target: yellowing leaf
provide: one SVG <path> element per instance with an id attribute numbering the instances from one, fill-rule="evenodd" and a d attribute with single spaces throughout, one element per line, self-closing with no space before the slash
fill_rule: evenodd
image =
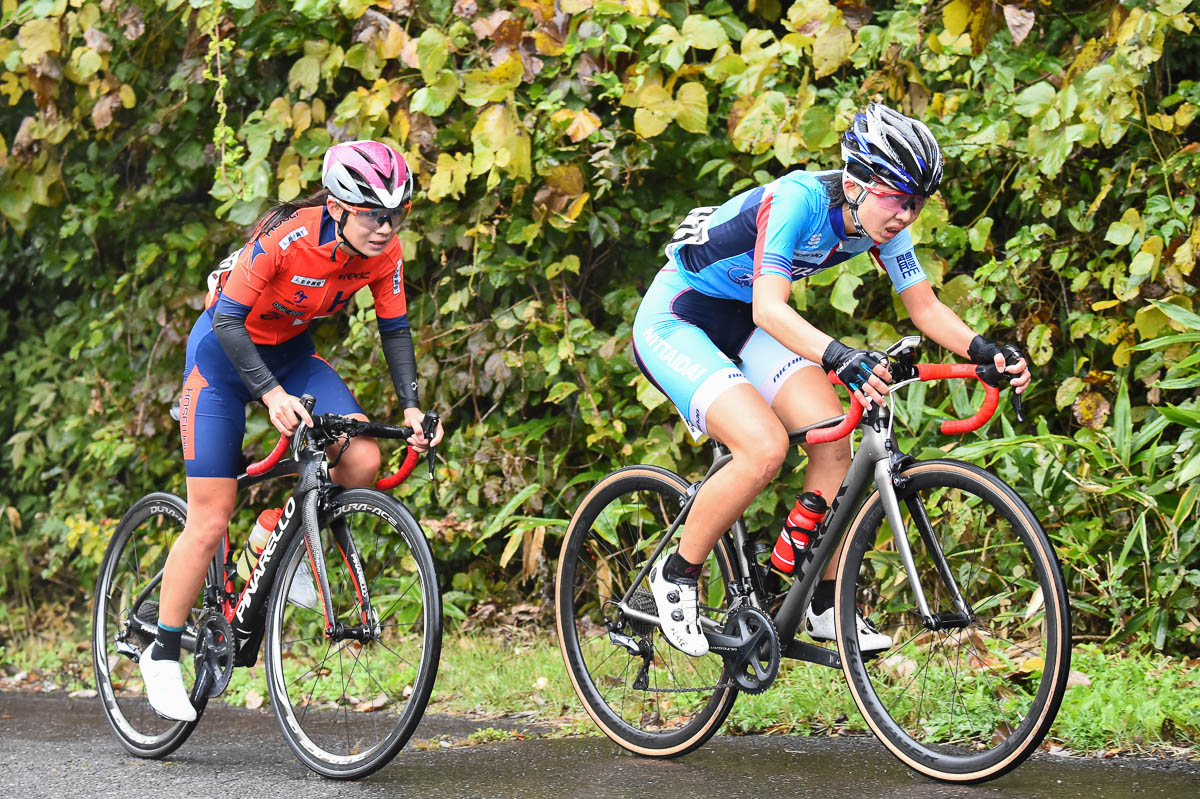
<path id="1" fill-rule="evenodd" d="M 943 23 L 946 31 L 956 38 L 966 31 L 971 13 L 971 4 L 965 0 L 955 0 L 944 7 L 942 13 Z"/>
<path id="2" fill-rule="evenodd" d="M 704 84 L 697 82 L 688 82 L 679 87 L 676 97 L 677 111 L 675 115 L 675 120 L 680 127 L 689 132 L 698 134 L 707 132 L 708 100 Z"/>
<path id="3" fill-rule="evenodd" d="M 758 96 L 737 124 L 732 133 L 732 142 L 737 149 L 743 152 L 758 154 L 765 152 L 770 148 L 787 115 L 787 97 L 778 91 L 768 91 Z"/>
<path id="4" fill-rule="evenodd" d="M 561 55 L 564 51 L 564 42 L 549 35 L 539 29 L 534 35 L 534 40 L 536 49 L 539 54 L 550 56 L 556 56 Z"/>
<path id="5" fill-rule="evenodd" d="M 299 89 L 299 98 L 308 98 L 316 92 L 320 78 L 321 60 L 317 55 L 306 55 L 296 61 L 289 72 L 288 77 L 288 84 L 290 89 Z"/>
<path id="6" fill-rule="evenodd" d="M 569 122 L 565 132 L 572 141 L 577 142 L 584 140 L 599 128 L 601 123 L 599 117 L 586 109 L 577 110 L 561 109 L 553 114 L 551 118 L 555 122 Z"/>
<path id="7" fill-rule="evenodd" d="M 670 117 L 664 113 L 643 108 L 638 108 L 634 115 L 634 128 L 636 133 L 643 138 L 652 138 L 662 133 L 667 127 L 670 121 Z"/>
<path id="8" fill-rule="evenodd" d="M 136 94 L 131 85 L 123 84 L 120 88 L 118 94 L 123 108 L 130 109 L 136 105 Z"/>
<path id="9" fill-rule="evenodd" d="M 496 104 L 489 107 L 480 114 L 472 130 L 471 136 L 474 154 L 472 172 L 474 176 L 485 174 L 495 165 L 503 166 L 511 161 L 512 154 L 511 149 L 515 134 L 515 126 L 509 110 L 505 105 Z"/>
<path id="10" fill-rule="evenodd" d="M 22 25 L 18 33 L 17 40 L 23 50 L 21 55 L 22 61 L 27 67 L 37 64 L 46 53 L 56 53 L 61 50 L 59 18 L 34 19 Z"/>
<path id="11" fill-rule="evenodd" d="M 394 59 L 400 56 L 408 39 L 402 28 L 395 21 L 390 21 L 386 34 L 379 39 L 378 47 L 380 56 L 385 59 Z"/>
<path id="12" fill-rule="evenodd" d="M 423 79 L 427 84 L 433 82 L 448 59 L 449 53 L 449 44 L 444 35 L 435 28 L 427 28 L 417 42 L 417 54 Z"/>
<path id="13" fill-rule="evenodd" d="M 428 191 L 428 199 L 432 202 L 437 202 L 447 196 L 460 197 L 464 189 L 470 173 L 472 158 L 470 154 L 458 153 L 452 155 L 443 151 L 438 157 L 437 166 Z"/>
<path id="14" fill-rule="evenodd" d="M 694 48 L 704 50 L 715 49 L 728 42 L 728 36 L 725 30 L 717 20 L 712 19 L 700 14 L 688 16 L 684 21 L 680 32 L 684 40 Z"/>
<path id="15" fill-rule="evenodd" d="M 819 78 L 833 74 L 849 57 L 857 46 L 850 31 L 841 21 L 840 16 L 838 22 L 817 38 L 813 45 L 813 64 L 816 70 L 814 77 Z"/>
<path id="16" fill-rule="evenodd" d="M 478 107 L 490 102 L 500 101 L 506 98 L 508 94 L 520 84 L 524 71 L 524 67 L 519 55 L 512 53 L 508 59 L 490 70 L 478 70 L 468 73 L 464 79 L 463 99 L 467 104 Z"/>

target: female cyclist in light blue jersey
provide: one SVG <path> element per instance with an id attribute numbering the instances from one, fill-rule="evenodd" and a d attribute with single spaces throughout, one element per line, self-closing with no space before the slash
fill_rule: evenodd
<path id="1" fill-rule="evenodd" d="M 833 371 L 863 404 L 885 403 L 890 376 L 881 353 L 851 348 L 811 325 L 788 304 L 792 283 L 865 252 L 887 273 L 917 329 L 942 346 L 979 364 L 992 364 L 1016 376 L 1011 384 L 1022 393 L 1031 377 L 1017 348 L 997 345 L 978 335 L 936 297 L 914 253 L 909 227 L 942 181 L 943 159 L 934 136 L 924 124 L 873 102 L 857 116 L 842 138 L 843 170 L 827 172 L 795 172 L 736 196 L 720 206 L 694 209 L 681 223 L 667 249 L 668 260 L 647 291 L 634 321 L 633 342 L 638 365 L 649 380 L 673 402 L 695 433 L 705 432 L 731 449 L 732 462 L 702 485 L 686 522 L 678 550 L 665 556 L 651 571 L 651 584 L 667 641 L 693 657 L 706 653 L 708 645 L 698 623 L 696 576 L 715 543 L 778 472 L 788 451 L 787 431 L 842 414 L 842 405 L 825 374 Z M 803 488 L 832 498 L 850 466 L 849 441 L 803 446 L 809 457 Z M 833 561 L 820 582 L 805 621 L 810 637 L 833 640 Z M 887 650 L 893 642 L 859 615 L 858 634 L 863 651 Z"/>

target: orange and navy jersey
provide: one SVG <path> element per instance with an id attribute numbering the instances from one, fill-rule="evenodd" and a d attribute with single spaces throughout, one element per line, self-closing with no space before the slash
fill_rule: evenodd
<path id="1" fill-rule="evenodd" d="M 236 256 L 231 269 L 217 276 L 216 312 L 242 318 L 252 341 L 258 345 L 274 345 L 286 342 L 306 330 L 311 320 L 338 312 L 363 285 L 371 287 L 379 329 L 384 333 L 408 326 L 403 281 L 402 248 L 395 238 L 380 255 L 365 259 L 338 245 L 334 220 L 323 206 L 304 208 L 268 230 L 260 231 Z"/>

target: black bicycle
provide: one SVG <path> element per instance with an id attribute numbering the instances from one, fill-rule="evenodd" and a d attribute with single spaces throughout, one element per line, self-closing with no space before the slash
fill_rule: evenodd
<path id="1" fill-rule="evenodd" d="M 378 770 L 394 757 L 416 729 L 432 692 L 442 641 L 442 608 L 434 560 L 420 524 L 402 503 L 377 489 L 346 489 L 330 481 L 328 449 L 338 458 L 351 437 L 360 435 L 406 440 L 414 430 L 325 414 L 281 440 L 269 457 L 251 466 L 237 479 L 240 491 L 265 480 L 298 474 L 296 486 L 244 587 L 235 587 L 234 550 L 227 538 L 213 560 L 183 633 L 184 677 L 199 718 L 189 723 L 159 717 L 147 702 L 137 662 L 156 637 L 157 598 L 167 554 L 185 525 L 186 503 L 173 493 L 155 492 L 140 499 L 126 512 L 112 535 L 95 589 L 92 648 L 97 687 L 108 721 L 126 749 L 139 757 L 162 758 L 176 750 L 193 732 L 207 703 L 226 689 L 234 666 L 254 666 L 265 636 L 267 682 L 272 707 L 287 743 L 302 762 L 325 777 L 354 780 Z M 394 488 L 414 470 L 420 455 L 410 448 L 399 472 L 376 483 L 378 489 Z M 422 427 L 428 438 L 437 429 L 437 415 L 427 414 Z M 429 450 L 430 478 L 435 452 Z M 314 400 L 302 398 L 310 411 Z"/>
<path id="2" fill-rule="evenodd" d="M 921 461 L 902 451 L 893 432 L 892 403 L 866 412 L 855 400 L 849 413 L 790 433 L 792 443 L 831 441 L 859 429 L 863 433 L 846 477 L 786 590 L 741 519 L 723 536 L 704 565 L 699 584 L 702 621 L 710 654 L 691 659 L 662 639 L 655 602 L 646 580 L 651 566 L 675 539 L 700 485 L 653 465 L 622 468 L 602 479 L 584 498 L 570 522 L 560 555 L 555 595 L 560 646 L 574 687 L 590 716 L 606 735 L 626 749 L 647 756 L 680 756 L 711 738 L 728 715 L 739 692 L 760 693 L 773 685 L 782 656 L 840 669 L 869 728 L 903 763 L 930 777 L 951 782 L 981 782 L 1009 772 L 1033 752 L 1048 731 L 1065 693 L 1070 661 L 1070 609 L 1062 573 L 1051 544 L 1033 512 L 1011 487 L 987 470 L 953 459 Z M 913 363 L 919 337 L 912 336 L 889 348 L 894 392 L 922 380 L 975 377 L 986 386 L 984 407 L 971 419 L 942 422 L 943 433 L 976 430 L 995 413 L 1001 376 L 990 366 Z M 846 543 L 837 573 L 835 605 L 836 650 L 796 640 L 818 579 L 845 539 Z M 886 651 L 864 653 L 857 642 L 856 609 L 893 641 Z M 705 481 L 731 460 L 728 449 L 713 441 L 714 460 Z"/>

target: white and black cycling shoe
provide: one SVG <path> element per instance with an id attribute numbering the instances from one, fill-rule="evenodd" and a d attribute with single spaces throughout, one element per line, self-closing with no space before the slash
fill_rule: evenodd
<path id="1" fill-rule="evenodd" d="M 147 648 L 139 660 L 139 668 L 145 687 L 148 700 L 151 706 L 159 715 L 172 720 L 190 722 L 196 720 L 197 715 L 182 680 L 181 665 L 178 660 L 158 660 L 151 658 L 151 648 Z"/>
<path id="2" fill-rule="evenodd" d="M 697 582 L 686 578 L 680 578 L 676 581 L 667 579 L 663 573 L 668 555 L 664 555 L 653 567 L 649 575 L 650 588 L 655 600 L 663 636 L 671 645 L 690 656 L 698 657 L 708 653 L 709 645 L 704 635 L 699 619 Z"/>
<path id="3" fill-rule="evenodd" d="M 860 651 L 864 653 L 878 652 L 889 649 L 894 645 L 891 637 L 878 631 L 872 623 L 862 615 L 861 611 L 856 609 L 856 624 Z M 815 614 L 811 608 L 807 610 L 805 625 L 808 635 L 814 640 L 827 642 L 835 640 L 834 608 L 830 607 L 820 614 Z"/>

